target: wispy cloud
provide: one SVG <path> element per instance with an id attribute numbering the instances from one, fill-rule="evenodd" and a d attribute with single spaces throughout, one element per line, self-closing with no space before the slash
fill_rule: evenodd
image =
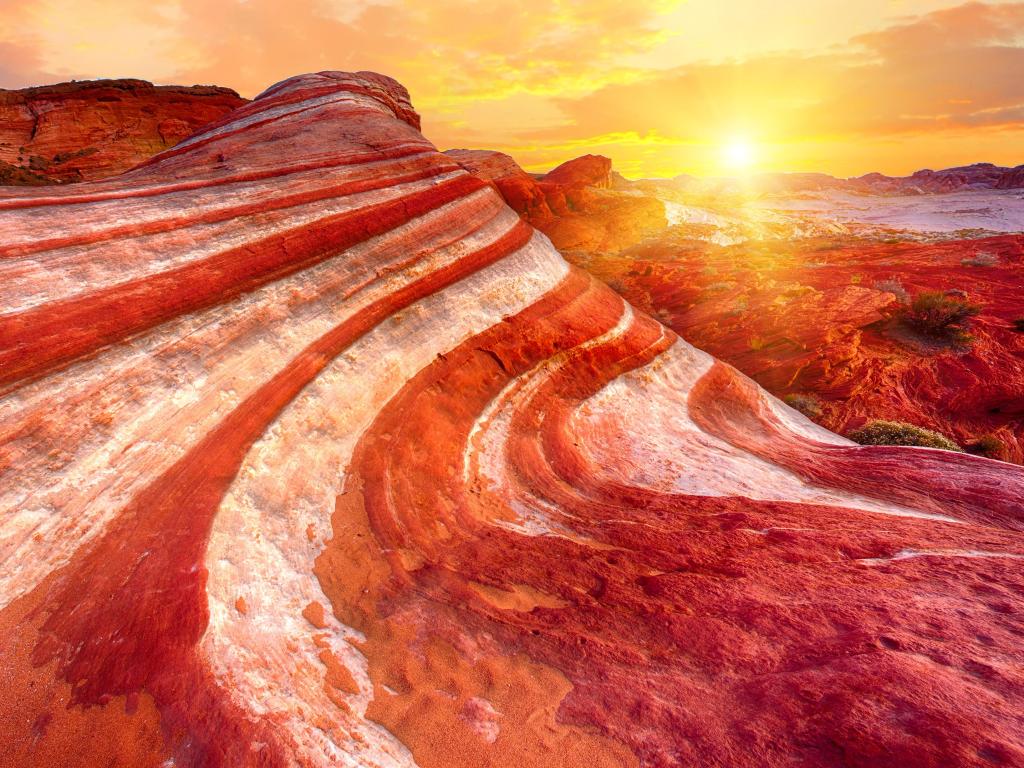
<path id="1" fill-rule="evenodd" d="M 1001 147 L 1008 156 L 1024 128 L 1024 2 L 971 3 L 933 10 L 945 0 L 904 0 L 901 8 L 931 7 L 931 12 L 880 21 L 878 3 L 865 3 L 859 31 L 841 44 L 822 45 L 810 32 L 802 48 L 793 46 L 797 33 L 787 29 L 785 51 L 773 53 L 764 40 L 748 41 L 745 48 L 732 39 L 730 15 L 750 6 L 748 0 L 720 0 L 721 13 L 708 16 L 708 29 L 686 29 L 686 39 L 717 39 L 715 60 L 693 61 L 679 45 L 678 19 L 697 19 L 675 0 L 547 0 L 543 4 L 516 0 L 362 0 L 219 0 L 4 0 L 0 16 L 0 86 L 15 87 L 68 78 L 135 76 L 162 82 L 218 83 L 251 95 L 292 74 L 323 69 L 372 69 L 390 74 L 409 86 L 429 136 L 441 146 L 494 146 L 510 152 L 532 167 L 557 162 L 576 147 L 610 153 L 620 166 L 636 173 L 711 172 L 716 146 L 740 133 L 761 143 L 764 167 L 818 167 L 834 171 L 882 168 L 894 157 L 927 165 L 927 154 L 946 157 L 968 149 L 968 131 L 979 148 Z M 837 14 L 845 29 L 854 13 L 846 2 L 800 3 L 800 13 Z M 1003 144 L 990 138 L 994 131 L 1005 134 Z"/>

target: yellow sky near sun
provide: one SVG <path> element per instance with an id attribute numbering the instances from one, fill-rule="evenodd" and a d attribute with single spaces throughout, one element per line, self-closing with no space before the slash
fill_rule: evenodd
<path id="1" fill-rule="evenodd" d="M 530 169 L 542 169 L 587 151 L 607 154 L 626 175 L 720 174 L 755 171 L 820 171 L 846 176 L 877 170 L 893 174 L 984 160 L 1014 166 L 1024 159 L 1024 2 L 957 3 L 946 0 L 688 0 L 548 0 L 542 3 L 523 0 L 380 0 L 376 2 L 331 0 L 1 0 L 0 5 L 0 87 L 16 87 L 73 78 L 134 76 L 157 81 L 230 85 L 248 97 L 292 74 L 323 69 L 372 69 L 392 75 L 407 85 L 424 120 L 424 132 L 440 147 L 478 147 L 505 150 Z"/>

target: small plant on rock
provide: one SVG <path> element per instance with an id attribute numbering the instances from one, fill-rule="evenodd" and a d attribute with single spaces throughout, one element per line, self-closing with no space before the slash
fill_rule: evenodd
<path id="1" fill-rule="evenodd" d="M 896 279 L 887 279 L 874 282 L 872 287 L 876 290 L 893 294 L 901 304 L 910 304 L 910 296 L 900 280 Z"/>
<path id="2" fill-rule="evenodd" d="M 962 448 L 951 439 L 937 432 L 904 422 L 877 420 L 869 422 L 862 427 L 849 432 L 847 436 L 852 440 L 863 445 L 886 445 L 927 447 L 959 452 L 963 452 Z"/>
<path id="3" fill-rule="evenodd" d="M 821 402 L 817 396 L 811 393 L 791 393 L 784 396 L 783 401 L 792 408 L 798 411 L 810 419 L 815 420 L 822 415 L 822 407 Z"/>
<path id="4" fill-rule="evenodd" d="M 967 446 L 969 452 L 989 458 L 1001 460 L 1005 457 L 1006 445 L 999 437 L 994 434 L 989 433 L 977 438 L 974 442 Z"/>
<path id="5" fill-rule="evenodd" d="M 904 322 L 922 334 L 963 344 L 971 342 L 972 337 L 969 332 L 971 318 L 977 316 L 982 309 L 978 306 L 970 303 L 964 298 L 951 292 L 927 291 L 916 294 L 903 315 Z"/>
<path id="6" fill-rule="evenodd" d="M 984 252 L 980 252 L 971 257 L 965 258 L 961 261 L 962 266 L 985 267 L 996 266 L 999 262 L 999 257 L 995 254 Z"/>

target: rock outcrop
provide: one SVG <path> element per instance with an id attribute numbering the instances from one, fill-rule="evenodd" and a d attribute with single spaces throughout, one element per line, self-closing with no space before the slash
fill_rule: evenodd
<path id="1" fill-rule="evenodd" d="M 246 103 L 238 94 L 227 88 L 208 86 L 157 86 L 141 80 L 99 80 L 67 83 L 19 90 L 0 90 L 0 184 L 40 184 L 73 182 L 102 178 L 119 173 L 178 143 L 199 128 Z"/>
<path id="2" fill-rule="evenodd" d="M 873 419 L 904 421 L 937 430 L 969 448 L 997 441 L 986 449 L 994 458 L 1024 463 L 1024 336 L 1016 322 L 1024 317 L 1018 275 L 1024 260 L 1024 235 L 1003 236 L 932 243 L 863 241 L 856 238 L 813 238 L 750 242 L 723 247 L 707 243 L 655 240 L 618 254 L 588 254 L 573 258 L 636 305 L 653 314 L 690 342 L 739 368 L 778 396 L 792 395 L 817 399 L 817 422 L 843 435 Z M 980 309 L 967 344 L 957 344 L 920 336 L 899 319 L 907 301 L 925 291 L 953 291 Z"/>
<path id="3" fill-rule="evenodd" d="M 491 183 L 508 204 L 534 226 L 538 227 L 551 221 L 555 215 L 552 211 L 545 192 L 533 177 L 525 172 L 510 155 L 490 150 L 477 150 L 455 149 L 444 152 L 462 167 L 474 175 Z"/>
<path id="4" fill-rule="evenodd" d="M 938 170 L 922 169 L 906 177 L 891 177 L 876 173 L 848 180 L 847 185 L 852 188 L 878 194 L 939 194 L 968 189 L 1012 189 L 1024 187 L 1024 181 L 1021 177 L 1024 165 L 1013 168 L 1000 167 L 990 163 L 977 163 L 970 165 Z"/>
<path id="5" fill-rule="evenodd" d="M 666 227 L 665 209 L 661 202 L 650 197 L 622 195 L 611 191 L 612 181 L 611 159 L 602 156 L 586 155 L 567 162 L 539 178 L 534 178 L 521 169 L 511 156 L 487 150 L 448 150 L 447 154 L 472 174 L 491 183 L 509 205 L 529 223 L 546 234 L 561 251 L 614 252 L 636 244 Z"/>
<path id="6" fill-rule="evenodd" d="M 554 184 L 567 189 L 597 188 L 602 189 L 610 188 L 612 184 L 611 174 L 612 170 L 612 162 L 609 158 L 599 155 L 585 155 L 565 162 L 543 176 L 543 181 L 549 184 Z"/>
<path id="7" fill-rule="evenodd" d="M 0 761 L 5 766 L 635 766 L 981 766 L 1023 763 L 1024 469 L 933 449 L 861 447 L 822 430 L 567 263 L 486 184 L 426 142 L 402 86 L 377 74 L 328 72 L 293 78 L 116 180 L 0 192 L 0 473 Z"/>

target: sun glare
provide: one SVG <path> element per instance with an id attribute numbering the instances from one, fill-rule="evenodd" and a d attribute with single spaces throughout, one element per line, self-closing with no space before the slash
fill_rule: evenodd
<path id="1" fill-rule="evenodd" d="M 750 169 L 756 159 L 754 146 L 750 141 L 744 138 L 734 138 L 722 147 L 722 158 L 725 166 L 735 172 L 744 172 Z"/>

